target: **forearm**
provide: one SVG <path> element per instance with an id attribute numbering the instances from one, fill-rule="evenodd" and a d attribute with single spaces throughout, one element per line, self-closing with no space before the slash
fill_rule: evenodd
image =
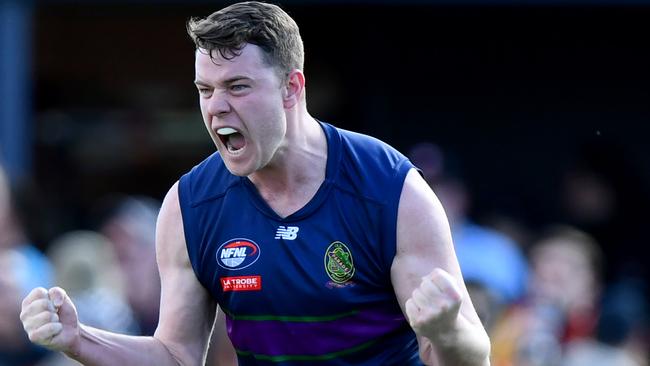
<path id="1" fill-rule="evenodd" d="M 112 366 L 116 365 L 125 366 L 148 366 L 176 366 L 185 364 L 175 358 L 171 351 L 160 341 L 153 337 L 131 336 L 113 333 L 86 326 L 81 326 L 79 339 L 72 351 L 66 352 L 67 356 L 87 366 Z"/>
<path id="2" fill-rule="evenodd" d="M 456 327 L 447 332 L 441 332 L 427 338 L 431 343 L 433 347 L 425 348 L 422 357 L 428 364 L 437 365 L 480 366 L 489 366 L 490 346 L 490 340 L 483 327 L 474 325 L 461 315 L 459 315 L 456 322 Z"/>

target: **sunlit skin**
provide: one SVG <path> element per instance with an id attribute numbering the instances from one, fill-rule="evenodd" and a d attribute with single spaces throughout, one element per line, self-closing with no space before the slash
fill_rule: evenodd
<path id="1" fill-rule="evenodd" d="M 231 172 L 236 175 L 247 176 L 268 164 L 284 143 L 287 125 L 283 104 L 283 82 L 274 68 L 264 63 L 261 56 L 261 51 L 257 46 L 247 45 L 237 57 L 229 60 L 225 59 L 217 52 L 212 52 L 213 58 L 204 50 L 197 50 L 195 68 L 196 72 L 195 81 L 199 92 L 200 108 L 205 125 L 212 139 L 219 150 L 224 161 Z M 218 137 L 216 131 L 224 127 L 230 127 L 241 133 L 246 141 L 244 147 L 236 152 L 228 151 L 222 140 Z"/>

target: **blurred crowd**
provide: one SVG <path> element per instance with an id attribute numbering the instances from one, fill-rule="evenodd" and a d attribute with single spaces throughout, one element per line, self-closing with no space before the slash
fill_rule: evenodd
<path id="1" fill-rule="evenodd" d="M 564 202 L 567 214 L 554 224 L 538 228 L 526 227 L 517 217 L 500 216 L 485 221 L 473 216 L 471 191 L 460 173 L 451 168 L 448 157 L 439 146 L 431 143 L 420 143 L 408 150 L 408 157 L 418 166 L 445 208 L 449 220 L 457 256 L 473 302 L 492 340 L 492 366 L 650 366 L 650 331 L 648 315 L 647 280 L 639 263 L 616 252 L 627 248 L 619 243 L 605 242 L 616 238 L 604 234 L 603 226 L 610 224 L 617 206 L 617 195 L 598 174 L 582 166 L 567 172 Z M 0 318 L 0 366 L 61 366 L 78 364 L 61 355 L 51 353 L 30 344 L 23 331 L 19 318 L 21 300 L 33 287 L 58 285 L 65 288 L 75 303 L 81 322 L 92 326 L 134 335 L 152 335 L 158 318 L 160 285 L 155 256 L 154 233 L 160 202 L 152 198 L 136 196 L 112 196 L 97 202 L 96 227 L 65 233 L 50 243 L 38 246 L 31 242 L 22 220 L 27 213 L 21 213 L 15 199 L 14 189 L 0 166 Z M 221 364 L 212 354 L 206 362 L 210 365 Z"/>
<path id="2" fill-rule="evenodd" d="M 39 286 L 47 288 L 56 285 L 65 289 L 74 301 L 81 321 L 91 326 L 133 335 L 152 335 L 158 319 L 160 282 L 156 265 L 154 240 L 156 220 L 160 202 L 147 197 L 115 196 L 98 203 L 97 228 L 67 232 L 48 244 L 44 253 L 31 243 L 23 225 L 19 211 L 6 175 L 0 169 L 0 292 L 0 366 L 62 366 L 79 364 L 61 355 L 51 353 L 30 344 L 23 330 L 19 318 L 21 300 L 34 288 Z"/>
<path id="3" fill-rule="evenodd" d="M 565 213 L 559 214 L 556 222 L 534 229 L 527 227 L 518 217 L 508 217 L 504 213 L 490 214 L 491 218 L 480 224 L 471 218 L 471 195 L 458 166 L 450 167 L 449 160 L 438 145 L 423 142 L 409 150 L 409 157 L 418 166 L 445 208 L 450 224 L 456 252 L 471 298 L 491 338 L 493 366 L 646 366 L 650 364 L 650 337 L 648 320 L 647 275 L 641 267 L 645 259 L 633 256 L 644 251 L 629 248 L 640 243 L 633 241 L 635 230 L 633 219 L 618 227 L 616 223 L 623 215 L 616 210 L 626 209 L 621 196 L 601 173 L 585 162 L 570 167 L 561 180 L 563 195 L 559 199 Z M 626 233 L 610 234 L 624 228 Z"/>

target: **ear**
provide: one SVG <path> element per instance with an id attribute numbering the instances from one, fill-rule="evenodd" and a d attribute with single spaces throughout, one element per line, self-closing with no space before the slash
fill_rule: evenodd
<path id="1" fill-rule="evenodd" d="M 283 87 L 283 100 L 284 108 L 288 109 L 292 108 L 298 104 L 302 98 L 304 93 L 305 83 L 305 78 L 303 72 L 297 69 L 293 69 L 288 75 L 286 79 L 285 83 Z"/>

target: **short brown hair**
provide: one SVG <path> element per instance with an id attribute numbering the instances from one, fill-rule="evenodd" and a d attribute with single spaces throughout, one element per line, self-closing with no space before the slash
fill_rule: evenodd
<path id="1" fill-rule="evenodd" d="M 298 26 L 294 20 L 278 6 L 254 1 L 233 4 L 216 12 L 205 18 L 193 18 L 188 21 L 187 28 L 189 34 L 197 48 L 207 50 L 212 58 L 215 50 L 225 59 L 231 59 L 239 55 L 246 44 L 253 44 L 263 49 L 264 61 L 270 66 L 276 67 L 283 75 L 294 69 L 303 69 L 304 63 L 304 49 Z"/>

